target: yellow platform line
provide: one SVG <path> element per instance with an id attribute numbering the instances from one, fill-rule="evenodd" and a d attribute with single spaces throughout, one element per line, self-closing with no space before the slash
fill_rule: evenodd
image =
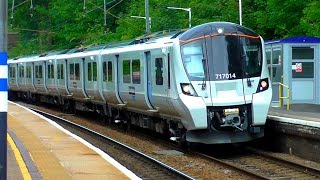
<path id="1" fill-rule="evenodd" d="M 12 150 L 13 150 L 15 158 L 18 164 L 24 180 L 30 180 L 32 179 L 30 174 L 22 157 L 19 150 L 18 149 L 11 136 L 7 133 L 7 140 L 10 145 Z"/>

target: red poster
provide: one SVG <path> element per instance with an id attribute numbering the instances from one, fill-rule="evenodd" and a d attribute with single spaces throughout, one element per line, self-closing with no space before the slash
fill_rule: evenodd
<path id="1" fill-rule="evenodd" d="M 296 63 L 296 70 L 294 71 L 298 72 L 302 72 L 302 63 Z"/>

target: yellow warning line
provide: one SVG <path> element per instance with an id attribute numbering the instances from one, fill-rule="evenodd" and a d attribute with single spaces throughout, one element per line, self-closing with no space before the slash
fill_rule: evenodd
<path id="1" fill-rule="evenodd" d="M 22 157 L 19 150 L 18 149 L 11 136 L 7 133 L 7 140 L 10 145 L 12 150 L 13 150 L 16 160 L 18 164 L 24 180 L 30 180 L 32 179 L 30 174 Z"/>

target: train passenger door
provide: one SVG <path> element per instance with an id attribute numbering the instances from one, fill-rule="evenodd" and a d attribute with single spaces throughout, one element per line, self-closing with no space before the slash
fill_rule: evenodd
<path id="1" fill-rule="evenodd" d="M 152 69 L 151 64 L 152 66 L 151 59 L 151 55 L 150 51 L 148 51 L 144 53 L 145 57 L 144 60 L 145 58 L 145 80 L 146 78 L 145 88 L 144 88 L 146 91 L 145 95 L 145 99 L 147 104 L 151 111 L 152 110 L 156 110 L 152 103 L 152 71 L 151 71 Z"/>
<path id="2" fill-rule="evenodd" d="M 116 93 L 116 97 L 119 103 L 118 105 L 121 106 L 125 105 L 124 101 L 121 99 L 120 94 L 120 90 L 119 92 L 120 86 L 120 77 L 121 77 L 119 68 L 121 67 L 120 64 L 120 60 L 119 55 L 115 55 L 116 58 L 115 63 L 116 61 L 115 75 L 116 73 L 115 80 L 116 84 L 115 89 Z"/>

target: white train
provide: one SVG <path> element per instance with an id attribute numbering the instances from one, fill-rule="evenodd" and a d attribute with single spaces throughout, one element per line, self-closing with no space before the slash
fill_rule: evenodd
<path id="1" fill-rule="evenodd" d="M 132 124 L 168 135 L 174 140 L 203 143 L 208 144 L 243 142 L 262 137 L 272 94 L 271 84 L 265 60 L 264 41 L 259 35 L 248 29 L 236 24 L 224 22 L 213 22 L 200 25 L 185 31 L 162 32 L 142 37 L 132 41 L 78 49 L 67 50 L 45 54 L 28 56 L 9 60 L 9 82 L 10 96 L 14 96 L 24 98 L 30 101 L 38 101 L 56 104 L 67 110 L 95 111 L 110 120 Z"/>

